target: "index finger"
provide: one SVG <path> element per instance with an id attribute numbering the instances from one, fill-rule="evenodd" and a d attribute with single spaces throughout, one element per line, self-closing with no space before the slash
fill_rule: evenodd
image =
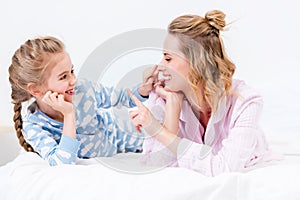
<path id="1" fill-rule="evenodd" d="M 146 69 L 143 74 L 144 83 L 145 82 L 149 82 L 149 81 L 151 78 L 153 82 L 154 81 L 158 78 L 156 78 L 158 75 L 158 69 L 157 71 L 158 66 L 156 64 L 154 67 L 150 67 L 146 68 Z"/>
<path id="2" fill-rule="evenodd" d="M 127 89 L 127 91 L 130 96 L 130 97 L 135 103 L 138 108 L 143 108 L 144 106 L 142 102 L 136 97 L 130 89 Z"/>
<path id="3" fill-rule="evenodd" d="M 156 75 L 158 72 L 158 65 L 154 65 L 156 66 L 152 67 L 151 75 Z"/>

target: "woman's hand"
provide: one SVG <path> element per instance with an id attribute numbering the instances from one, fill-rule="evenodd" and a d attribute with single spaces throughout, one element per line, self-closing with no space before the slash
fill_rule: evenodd
<path id="1" fill-rule="evenodd" d="M 130 90 L 127 90 L 127 91 L 132 99 L 135 103 L 137 107 L 137 110 L 130 111 L 129 114 L 133 123 L 135 126 L 136 130 L 140 133 L 141 133 L 141 128 L 143 128 L 149 135 L 154 136 L 159 133 L 162 129 L 163 127 L 159 122 L 152 114 L 149 109 L 145 106 L 143 104 Z"/>
<path id="2" fill-rule="evenodd" d="M 173 102 L 174 103 L 178 103 L 180 106 L 182 102 L 184 97 L 184 93 L 181 91 L 175 92 L 171 91 L 159 84 L 158 83 L 155 87 L 155 91 L 157 95 L 167 101 L 168 101 L 168 100 Z"/>
<path id="3" fill-rule="evenodd" d="M 156 65 L 153 67 L 149 67 L 144 70 L 143 75 L 143 81 L 142 85 L 138 88 L 138 91 L 141 96 L 145 96 L 145 97 L 149 96 L 149 94 L 153 88 L 155 83 L 156 83 L 158 79 L 158 75 L 159 71 L 158 70 L 158 66 Z"/>
<path id="4" fill-rule="evenodd" d="M 47 91 L 42 100 L 49 105 L 55 110 L 60 112 L 64 115 L 66 115 L 72 113 L 74 110 L 73 104 L 64 100 L 64 96 L 63 94 L 59 94 L 56 92 Z"/>
<path id="5" fill-rule="evenodd" d="M 176 155 L 177 153 L 177 148 L 180 141 L 180 137 L 177 137 L 176 133 L 172 132 L 165 127 L 160 124 L 158 120 L 156 120 L 147 107 L 143 105 L 135 95 L 129 90 L 127 90 L 130 96 L 137 106 L 137 110 L 133 111 L 130 112 L 130 115 L 133 122 L 137 130 L 137 131 L 141 132 L 141 128 L 145 128 L 144 129 L 150 136 L 154 137 L 164 145 L 172 152 Z"/>

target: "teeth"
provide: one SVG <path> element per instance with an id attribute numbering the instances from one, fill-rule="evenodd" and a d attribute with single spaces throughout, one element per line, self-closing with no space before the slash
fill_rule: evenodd
<path id="1" fill-rule="evenodd" d="M 71 94 L 73 93 L 73 89 L 67 91 L 64 93 Z"/>
<path id="2" fill-rule="evenodd" d="M 162 80 L 160 79 L 166 80 L 170 80 L 171 78 L 171 76 L 170 75 L 166 76 L 162 73 L 159 73 L 158 76 L 158 80 Z"/>

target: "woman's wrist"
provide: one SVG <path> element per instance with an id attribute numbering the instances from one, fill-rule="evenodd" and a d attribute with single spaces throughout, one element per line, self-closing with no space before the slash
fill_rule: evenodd
<path id="1" fill-rule="evenodd" d="M 183 100 L 183 96 L 184 98 L 183 94 L 173 92 L 169 92 L 166 98 L 166 100 L 167 102 L 173 105 L 179 105 L 181 107 Z"/>
<path id="2" fill-rule="evenodd" d="M 163 126 L 158 120 L 153 117 L 152 117 L 150 122 L 145 126 L 143 126 L 144 130 L 148 133 L 147 134 L 154 137 L 162 131 L 164 127 Z"/>

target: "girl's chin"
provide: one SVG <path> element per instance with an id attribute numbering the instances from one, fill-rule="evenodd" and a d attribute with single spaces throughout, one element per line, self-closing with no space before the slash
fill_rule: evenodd
<path id="1" fill-rule="evenodd" d="M 73 96 L 67 96 L 69 97 L 65 97 L 64 100 L 70 103 L 72 103 L 74 98 Z"/>

